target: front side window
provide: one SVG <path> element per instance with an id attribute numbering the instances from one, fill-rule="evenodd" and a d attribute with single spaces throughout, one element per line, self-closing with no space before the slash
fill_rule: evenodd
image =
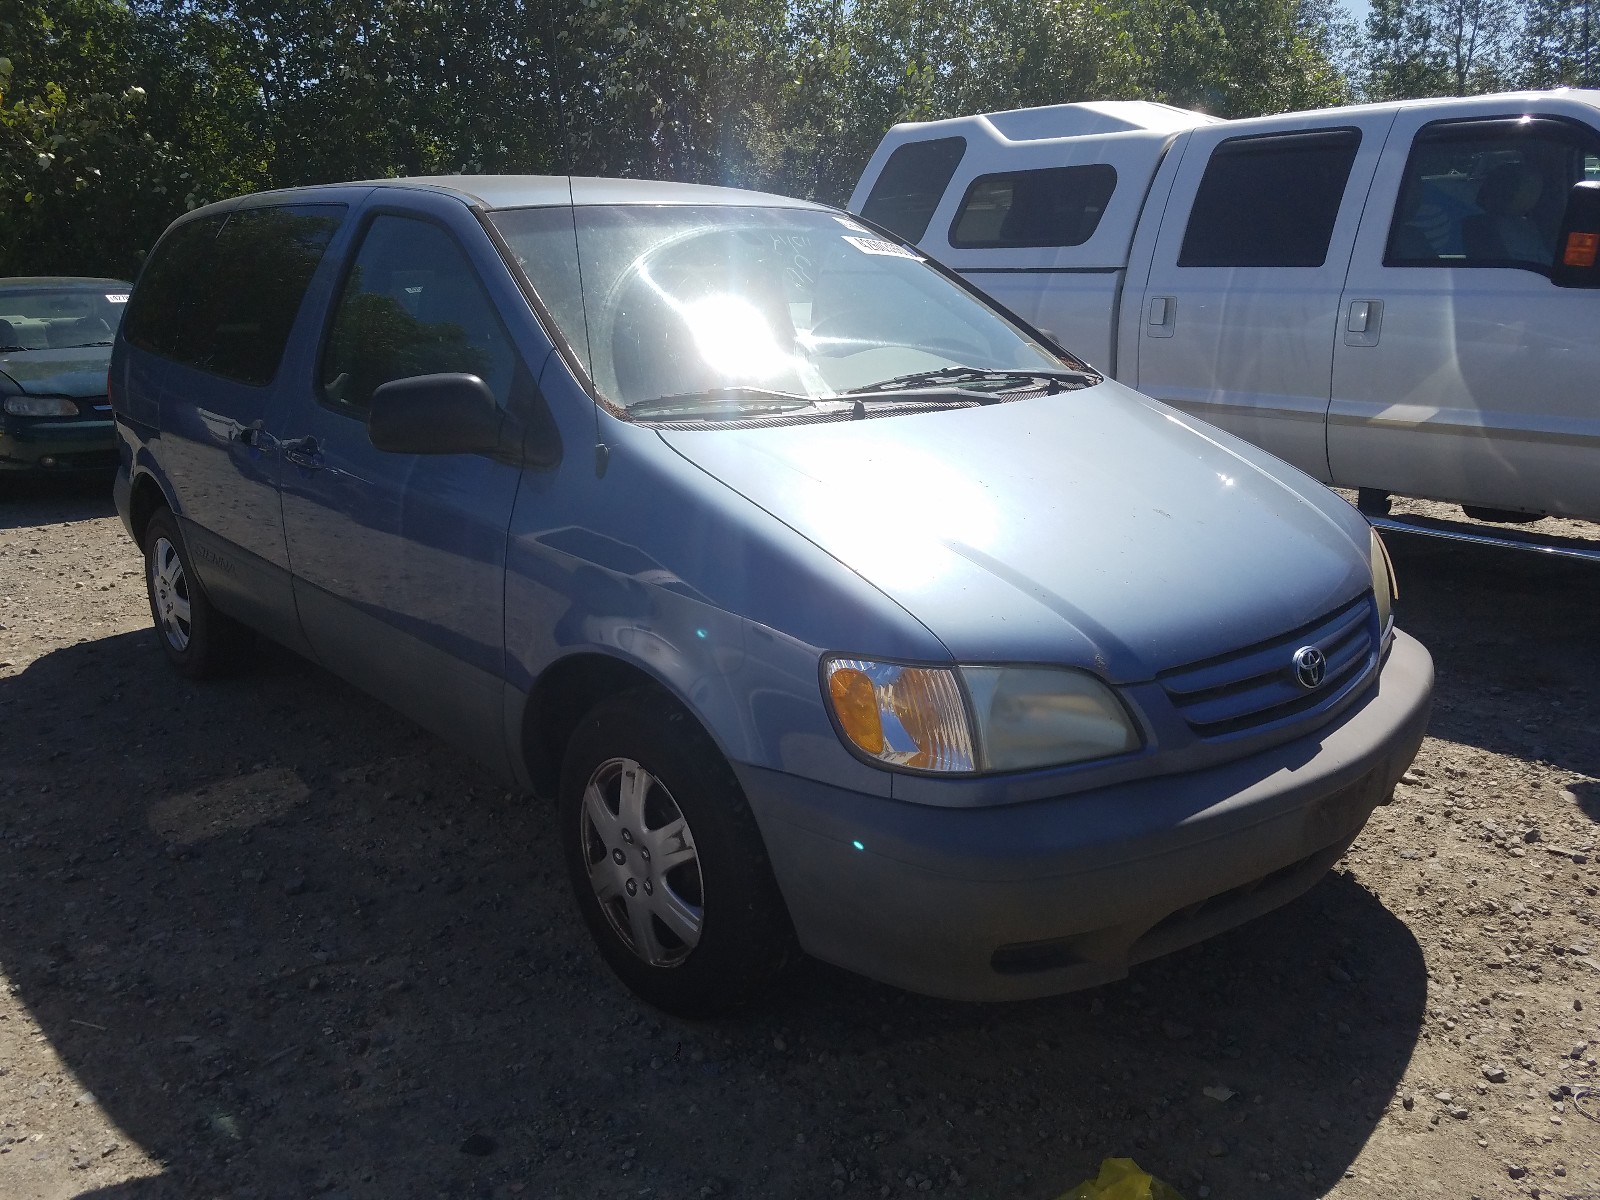
<path id="1" fill-rule="evenodd" d="M 377 387 L 396 380 L 429 374 L 459 372 L 480 376 L 501 403 L 506 403 L 517 359 L 510 339 L 464 252 L 444 229 L 423 220 L 381 214 L 370 223 L 340 295 L 322 360 L 320 386 L 325 400 L 343 409 L 365 411 Z"/>
<path id="2" fill-rule="evenodd" d="M 905 143 L 891 153 L 862 208 L 862 215 L 911 242 L 919 242 L 926 232 L 929 222 L 964 155 L 966 143 L 962 136 Z"/>
<path id="3" fill-rule="evenodd" d="M 1386 246 L 1386 267 L 1510 267 L 1548 273 L 1552 266 L 1568 192 L 1572 184 L 1590 178 L 1600 141 L 1592 132 L 1558 120 L 1517 117 L 1503 119 L 1439 122 L 1419 130 L 1408 157 Z"/>
<path id="4" fill-rule="evenodd" d="M 1082 246 L 1094 233 L 1116 186 L 1116 171 L 1109 163 L 1058 167 L 980 176 L 969 186 L 950 231 L 950 244 L 957 248 L 1052 247 Z"/>
<path id="5" fill-rule="evenodd" d="M 346 209 L 341 205 L 298 205 L 247 209 L 182 225 L 163 240 L 134 293 L 126 336 L 136 346 L 222 377 L 258 387 L 274 379 L 306 289 Z"/>
<path id="6" fill-rule="evenodd" d="M 1231 138 L 1219 143 L 1208 162 L 1189 217 L 1178 260 L 1178 267 L 1321 267 L 1326 259 L 1335 223 L 1361 135 L 1357 129 L 1334 129 L 1292 134 Z"/>
<path id="7" fill-rule="evenodd" d="M 720 394 L 737 388 L 772 405 L 834 399 L 886 383 L 902 387 L 909 376 L 956 371 L 1057 373 L 1083 369 L 1045 349 L 1015 324 L 928 264 L 921 255 L 875 236 L 852 219 L 817 210 L 723 206 L 579 206 L 573 223 L 551 218 L 552 209 L 503 210 L 490 216 L 571 346 L 586 346 L 590 379 L 603 398 L 638 415 L 678 398 L 686 408 L 715 403 Z"/>

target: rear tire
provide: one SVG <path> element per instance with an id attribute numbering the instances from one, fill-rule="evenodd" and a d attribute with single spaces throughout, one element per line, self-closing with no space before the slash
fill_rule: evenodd
<path id="1" fill-rule="evenodd" d="M 1357 509 L 1366 516 L 1388 516 L 1391 511 L 1391 498 L 1388 492 L 1376 488 L 1358 488 Z"/>
<path id="2" fill-rule="evenodd" d="M 562 768 L 558 813 L 569 876 L 576 902 L 604 960 L 630 989 L 654 1006 L 681 1017 L 706 1019 L 739 1009 L 759 998 L 793 955 L 793 934 L 762 840 L 738 782 L 714 743 L 688 712 L 662 690 L 647 686 L 606 699 L 585 717 L 569 742 Z"/>
<path id="3" fill-rule="evenodd" d="M 214 608 L 195 574 L 175 517 L 165 508 L 151 516 L 144 534 L 145 573 L 149 602 L 157 640 L 170 664 L 180 673 L 194 680 L 228 674 L 237 668 L 251 636 L 246 628 Z"/>

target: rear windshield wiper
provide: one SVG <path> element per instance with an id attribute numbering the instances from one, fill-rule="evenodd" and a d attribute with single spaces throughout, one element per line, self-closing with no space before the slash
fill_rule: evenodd
<path id="1" fill-rule="evenodd" d="M 849 396 L 876 394 L 952 390 L 987 395 L 1024 389 L 1032 386 L 1045 388 L 1049 393 L 1092 386 L 1098 380 L 1091 374 L 1076 371 L 991 369 L 951 367 L 899 376 L 837 393 Z"/>
<path id="2" fill-rule="evenodd" d="M 706 408 L 733 407 L 744 411 L 783 412 L 813 405 L 813 398 L 802 394 L 751 386 L 729 386 L 663 396 L 630 404 L 626 409 L 630 416 L 659 416 L 671 413 L 683 414 Z"/>

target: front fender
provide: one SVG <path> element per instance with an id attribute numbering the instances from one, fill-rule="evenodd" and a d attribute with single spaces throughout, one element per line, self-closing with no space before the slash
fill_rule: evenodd
<path id="1" fill-rule="evenodd" d="M 560 567 L 566 578 L 562 587 L 538 586 L 522 560 L 507 575 L 508 644 L 521 648 L 509 655 L 508 737 L 521 739 L 531 707 L 547 703 L 549 695 L 582 697 L 606 693 L 613 680 L 643 677 L 662 687 L 698 719 L 730 763 L 748 764 L 805 776 L 872 794 L 889 796 L 890 776 L 861 763 L 843 749 L 823 707 L 817 669 L 822 649 L 678 591 L 584 561 L 544 559 L 542 575 Z M 532 715 L 575 725 L 581 712 Z M 581 671 L 594 677 L 595 684 L 574 683 L 571 677 Z M 557 614 L 546 607 L 559 596 L 564 609 Z M 529 616 L 544 606 L 547 622 Z M 547 686 L 552 677 L 563 680 L 559 688 Z"/>

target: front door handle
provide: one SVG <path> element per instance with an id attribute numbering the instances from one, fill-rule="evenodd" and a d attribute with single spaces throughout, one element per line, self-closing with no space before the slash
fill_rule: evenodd
<path id="1" fill-rule="evenodd" d="M 319 444 L 314 436 L 307 436 L 283 442 L 281 448 L 284 458 L 295 465 L 307 469 L 320 469 L 322 462 Z"/>

